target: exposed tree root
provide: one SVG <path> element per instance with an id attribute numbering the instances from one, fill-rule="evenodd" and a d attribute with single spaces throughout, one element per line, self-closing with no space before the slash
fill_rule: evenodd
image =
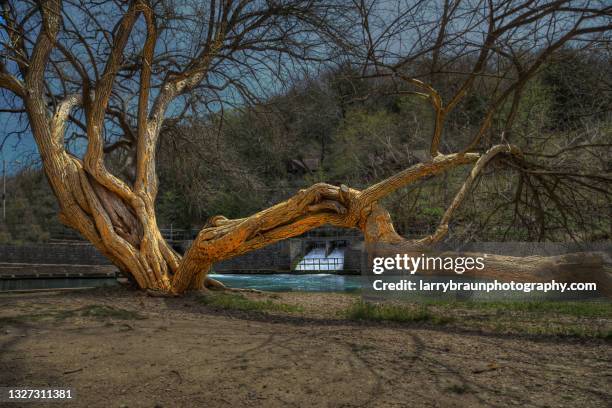
<path id="1" fill-rule="evenodd" d="M 263 293 L 263 291 L 258 290 L 254 289 L 242 288 L 232 288 L 213 278 L 207 277 L 204 282 L 204 288 L 210 290 L 218 291 L 237 292 Z"/>

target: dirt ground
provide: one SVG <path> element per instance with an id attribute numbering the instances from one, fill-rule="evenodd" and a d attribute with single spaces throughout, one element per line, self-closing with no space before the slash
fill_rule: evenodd
<path id="1" fill-rule="evenodd" d="M 22 406 L 135 407 L 429 407 L 524 406 L 547 407 L 606 407 L 612 402 L 612 351 L 609 340 L 501 334 L 414 323 L 405 324 L 349 321 L 333 313 L 354 301 L 354 296 L 338 294 L 279 294 L 270 298 L 304 306 L 300 314 L 268 314 L 220 310 L 203 304 L 196 298 L 154 298 L 126 289 L 100 289 L 67 293 L 56 292 L 0 295 L 0 386 L 69 387 L 77 394 L 72 402 L 26 403 Z M 8 407 L 17 407 L 18 403 L 4 403 Z"/>

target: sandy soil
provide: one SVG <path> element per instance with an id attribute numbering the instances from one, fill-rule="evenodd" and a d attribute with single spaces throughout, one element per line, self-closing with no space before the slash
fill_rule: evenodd
<path id="1" fill-rule="evenodd" d="M 609 342 L 603 341 L 505 335 L 414 324 L 353 323 L 321 310 L 337 310 L 351 303 L 352 297 L 344 295 L 275 295 L 274 299 L 306 304 L 303 316 L 277 316 L 216 310 L 198 303 L 195 298 L 152 298 L 122 288 L 71 293 L 17 294 L 0 296 L 0 386 L 71 387 L 77 392 L 72 403 L 26 404 L 22 406 L 134 407 L 407 407 L 473 407 L 477 406 L 604 407 L 612 402 L 612 353 Z M 123 315 L 105 315 L 97 310 L 124 310 Z"/>

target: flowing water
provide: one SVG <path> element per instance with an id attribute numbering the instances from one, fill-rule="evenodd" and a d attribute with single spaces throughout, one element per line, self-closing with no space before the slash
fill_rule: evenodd
<path id="1" fill-rule="evenodd" d="M 332 292 L 353 291 L 361 289 L 361 276 L 329 274 L 321 273 L 319 274 L 211 274 L 210 277 L 214 278 L 231 287 L 238 288 L 249 288 L 268 291 L 296 291 L 319 292 Z"/>
<path id="2" fill-rule="evenodd" d="M 296 266 L 295 270 L 300 271 L 334 271 L 343 270 L 344 266 L 344 248 L 335 248 L 328 254 L 326 254 L 326 249 L 317 247 L 312 249 L 309 253 L 304 256 Z"/>
<path id="3" fill-rule="evenodd" d="M 210 276 L 231 287 L 240 288 L 249 288 L 268 291 L 299 291 L 332 292 L 353 291 L 361 288 L 360 276 L 348 276 L 323 273 L 318 274 L 211 274 Z M 0 279 L 0 291 L 28 290 L 65 288 L 77 288 L 111 286 L 119 284 L 115 278 L 38 278 L 36 279 L 12 279 L 8 280 Z"/>

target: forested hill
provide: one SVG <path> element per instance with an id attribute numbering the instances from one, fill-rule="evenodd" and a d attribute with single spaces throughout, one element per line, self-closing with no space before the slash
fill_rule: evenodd
<path id="1" fill-rule="evenodd" d="M 390 78 L 364 79 L 348 67 L 341 67 L 315 78 L 299 82 L 287 93 L 242 109 L 226 109 L 223 115 L 192 116 L 178 123 L 168 124 L 162 134 L 158 156 L 160 184 L 157 209 L 159 225 L 184 228 L 201 226 L 209 216 L 221 214 L 229 218 L 245 216 L 288 197 L 297 190 L 319 181 L 361 188 L 427 158 L 427 150 L 434 124 L 432 108 L 419 96 L 407 93 Z M 576 52 L 565 50 L 541 69 L 538 75 L 525 87 L 512 129 L 502 129 L 494 124 L 485 137 L 499 139 L 501 134 L 513 141 L 529 146 L 531 154 L 540 155 L 565 173 L 586 172 L 612 178 L 612 74 L 609 51 Z M 518 180 L 510 165 L 506 170 L 485 174 L 457 216 L 451 229 L 452 239 L 477 240 L 589 240 L 610 239 L 612 227 L 612 208 L 609 191 L 578 190 L 536 177 Z M 34 168 L 8 179 L 6 223 L 0 225 L 0 241 L 27 241 L 46 240 L 59 225 L 56 215 L 57 205 L 42 173 Z M 419 235 L 434 228 L 466 173 L 458 170 L 438 180 L 428 180 L 400 191 L 385 200 L 399 231 L 407 235 Z M 450 116 L 445 132 L 449 137 L 441 151 L 452 151 L 470 140 L 487 109 L 492 88 L 485 78 Z M 436 75 L 436 88 L 452 90 L 459 81 L 453 74 Z M 108 162 L 119 174 L 128 159 L 118 151 Z M 509 115 L 511 101 L 498 115 Z"/>

